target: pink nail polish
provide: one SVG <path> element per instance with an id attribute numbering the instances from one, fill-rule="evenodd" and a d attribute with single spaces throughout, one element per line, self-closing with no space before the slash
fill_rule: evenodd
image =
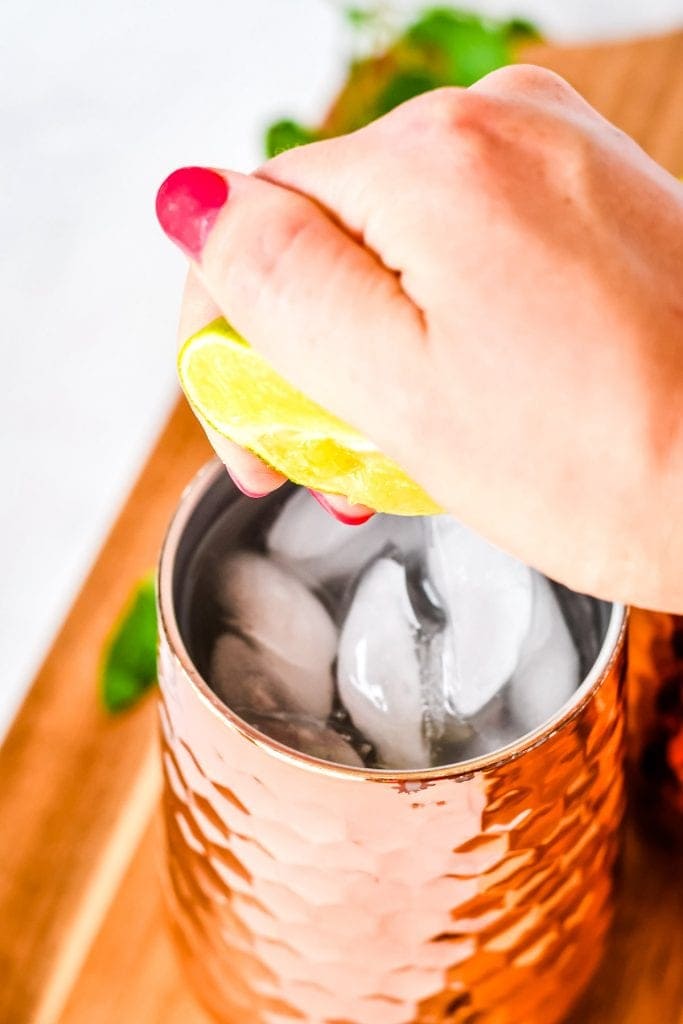
<path id="1" fill-rule="evenodd" d="M 324 493 L 309 489 L 309 492 L 314 498 L 327 512 L 344 525 L 361 525 L 369 520 L 374 514 L 374 512 L 361 513 L 355 516 L 343 513 L 331 505 L 327 497 Z"/>
<path id="2" fill-rule="evenodd" d="M 195 260 L 199 259 L 203 248 L 220 210 L 227 201 L 229 194 L 228 184 L 224 177 L 215 171 L 200 167 L 185 167 L 172 172 L 159 188 L 156 199 L 156 212 L 160 225 L 170 239 L 180 247 L 186 255 Z"/>
<path id="3" fill-rule="evenodd" d="M 242 484 L 238 478 L 234 475 L 233 471 L 226 466 L 228 474 L 235 485 L 241 492 L 241 493 L 250 498 L 260 498 L 271 492 L 268 491 L 264 492 L 255 492 L 250 490 Z"/>

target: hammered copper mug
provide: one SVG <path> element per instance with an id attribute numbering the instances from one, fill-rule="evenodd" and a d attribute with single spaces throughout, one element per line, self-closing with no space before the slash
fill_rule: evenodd
<path id="1" fill-rule="evenodd" d="M 584 987 L 600 957 L 611 910 L 612 880 L 623 801 L 622 751 L 625 610 L 606 604 L 599 654 L 579 689 L 555 718 L 500 752 L 449 767 L 399 773 L 338 767 L 289 750 L 245 724 L 216 698 L 198 671 L 188 651 L 183 597 L 192 573 L 193 554 L 217 516 L 227 508 L 244 519 L 253 503 L 238 494 L 219 465 L 211 464 L 186 491 L 166 538 L 159 572 L 161 710 L 170 901 L 174 927 L 195 992 L 223 1024 L 282 1024 L 299 1021 L 315 1024 L 475 1024 L 552 1024 L 561 1020 Z"/>

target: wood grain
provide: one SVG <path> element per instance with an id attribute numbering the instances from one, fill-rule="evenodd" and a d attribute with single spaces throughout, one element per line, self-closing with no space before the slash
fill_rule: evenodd
<path id="1" fill-rule="evenodd" d="M 166 524 L 183 487 L 209 453 L 208 446 L 184 404 L 176 406 L 39 673 L 0 754 L 0 1021 L 12 1024 L 204 1024 L 208 1021 L 185 991 L 164 926 L 158 871 L 160 848 L 153 814 L 159 785 L 155 754 L 154 709 L 151 700 L 122 718 L 107 718 L 98 705 L 95 682 L 101 647 L 116 614 L 135 580 L 155 561 Z M 623 892 L 610 951 L 587 996 L 571 1020 L 575 1024 L 678 1024 L 683 1020 L 683 871 L 679 856 L 650 847 L 631 830 L 625 851 Z M 683 174 L 683 33 L 630 43 L 567 49 L 536 47 L 525 56 L 562 73 L 599 109 L 628 132 L 673 173 Z"/>
<path id="2" fill-rule="evenodd" d="M 82 972 L 60 1019 L 60 1024 L 187 1024 L 209 1024 L 209 1018 L 190 996 L 180 972 L 165 919 L 161 887 L 158 881 L 163 844 L 160 818 L 155 817 L 146 832 L 136 856 L 130 864 L 114 904 L 84 964 Z M 142 892 L 148 894 L 144 900 L 139 897 Z"/>

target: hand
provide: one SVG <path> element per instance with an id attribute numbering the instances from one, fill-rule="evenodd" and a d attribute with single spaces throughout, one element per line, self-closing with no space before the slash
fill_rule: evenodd
<path id="1" fill-rule="evenodd" d="M 204 172 L 218 183 L 209 202 L 199 179 L 178 171 L 161 187 L 158 208 L 162 225 L 190 256 L 192 267 L 180 336 L 184 337 L 221 313 L 294 384 L 367 435 L 446 509 L 505 549 L 569 586 L 603 597 L 683 611 L 683 188 L 554 74 L 526 65 L 498 70 L 467 90 L 443 89 L 415 98 L 359 132 L 285 152 L 252 175 Z M 256 491 L 278 486 L 282 478 L 216 437 L 217 449 L 233 472 Z"/>

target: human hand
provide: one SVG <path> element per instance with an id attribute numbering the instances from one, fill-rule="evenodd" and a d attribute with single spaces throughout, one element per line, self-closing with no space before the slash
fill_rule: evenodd
<path id="1" fill-rule="evenodd" d="M 683 427 L 680 412 L 683 387 L 683 189 L 554 74 L 533 67 L 515 66 L 494 72 L 468 90 L 446 89 L 422 95 L 358 132 L 286 152 L 249 177 L 231 172 L 177 172 L 161 187 L 158 207 L 161 224 L 190 257 L 192 265 L 181 330 L 182 338 L 222 313 L 293 384 L 368 436 L 446 509 L 505 549 L 568 585 L 599 596 L 682 610 Z M 262 493 L 283 482 L 279 475 L 215 435 L 216 449 L 245 488 Z"/>

